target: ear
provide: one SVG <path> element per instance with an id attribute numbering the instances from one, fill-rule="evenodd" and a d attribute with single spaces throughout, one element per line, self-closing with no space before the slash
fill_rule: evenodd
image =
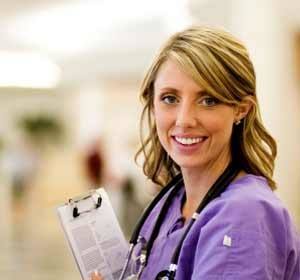
<path id="1" fill-rule="evenodd" d="M 249 96 L 248 96 L 244 98 L 243 99 L 237 106 L 236 104 L 235 111 L 235 122 L 239 122 L 240 121 L 247 116 L 248 113 L 251 109 L 253 105 L 253 101 L 251 97 Z"/>

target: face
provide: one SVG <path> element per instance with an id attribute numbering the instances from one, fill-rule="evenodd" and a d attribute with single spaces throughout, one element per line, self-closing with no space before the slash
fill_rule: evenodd
<path id="1" fill-rule="evenodd" d="M 158 136 L 161 143 L 165 150 L 174 161 L 183 169 L 189 169 L 194 168 L 201 169 L 212 168 L 216 165 L 222 165 L 226 166 L 231 157 L 230 152 L 230 141 L 234 123 L 239 119 L 238 112 L 235 107 L 219 103 L 216 99 L 211 96 L 178 66 L 174 61 L 168 60 L 159 69 L 154 85 L 154 117 L 156 124 Z"/>

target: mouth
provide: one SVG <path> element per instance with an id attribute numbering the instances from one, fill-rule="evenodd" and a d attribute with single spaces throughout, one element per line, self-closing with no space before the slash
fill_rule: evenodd
<path id="1" fill-rule="evenodd" d="M 184 146 L 192 146 L 196 145 L 205 141 L 208 137 L 202 136 L 204 137 L 186 137 L 172 136 L 173 139 L 178 143 Z"/>

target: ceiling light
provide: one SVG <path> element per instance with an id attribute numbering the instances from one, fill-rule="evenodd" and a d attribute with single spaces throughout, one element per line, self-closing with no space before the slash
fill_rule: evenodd
<path id="1" fill-rule="evenodd" d="M 19 17 L 8 23 L 5 28 L 9 35 L 30 47 L 37 47 L 46 51 L 66 55 L 73 55 L 90 49 L 99 47 L 103 48 L 103 43 L 118 35 L 122 27 L 132 23 L 141 24 L 145 21 L 155 18 L 160 18 L 167 23 L 166 30 L 174 29 L 174 25 L 178 26 L 185 14 L 184 9 L 187 10 L 187 0 L 169 0 L 154 0 L 150 1 L 146 0 L 129 0 L 125 1 L 119 0 L 85 0 L 80 1 L 65 3 L 56 6 L 41 10 L 37 10 Z"/>
<path id="2" fill-rule="evenodd" d="M 55 64 L 48 58 L 39 54 L 30 52 L 31 53 L 23 52 L 8 52 L 0 51 L 0 87 L 11 87 L 34 88 L 51 88 L 56 87 L 58 83 L 60 78 L 60 71 L 59 67 Z"/>

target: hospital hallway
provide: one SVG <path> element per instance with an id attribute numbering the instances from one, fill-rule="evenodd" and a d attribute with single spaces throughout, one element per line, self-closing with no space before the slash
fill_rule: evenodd
<path id="1" fill-rule="evenodd" d="M 274 179 L 279 187 L 275 192 L 289 211 L 298 229 L 300 230 L 300 77 L 300 13 L 300 0 L 262 0 L 258 2 L 251 0 L 164 0 L 111 0 L 107 1 L 89 0 L 12 0 L 2 1 L 0 11 L 0 249 L 0 279 L 11 280 L 81 280 L 80 274 L 67 243 L 56 212 L 56 207 L 72 198 L 99 186 L 105 186 L 125 235 L 128 240 L 139 216 L 160 188 L 145 176 L 143 169 L 143 153 L 134 161 L 143 137 L 147 144 L 144 153 L 151 146 L 147 140 L 147 133 L 155 131 L 150 115 L 144 114 L 144 122 L 140 123 L 144 105 L 140 97 L 143 86 L 143 79 L 162 44 L 173 34 L 194 25 L 221 27 L 240 39 L 247 47 L 257 78 L 256 90 L 262 121 L 277 142 L 278 154 L 275 162 Z"/>
<path id="2" fill-rule="evenodd" d="M 78 177 L 70 175 L 75 165 L 60 158 L 49 160 L 44 164 L 44 168 L 49 173 L 46 177 L 41 169 L 41 176 L 36 180 L 36 184 L 27 190 L 23 197 L 12 198 L 11 187 L 5 177 L 1 175 L 0 194 L 0 215 L 1 225 L 0 238 L 1 242 L 0 249 L 0 271 L 1 279 L 5 279 L 9 280 L 16 279 L 36 280 L 81 279 L 72 256 L 68 248 L 61 228 L 55 212 L 55 206 L 63 203 L 68 195 L 68 190 L 72 193 L 79 193 L 85 191 L 79 186 Z M 70 169 L 65 168 L 63 173 L 59 174 L 62 165 L 70 166 Z M 54 181 L 59 179 L 61 185 Z M 76 178 L 72 182 L 71 177 Z"/>

